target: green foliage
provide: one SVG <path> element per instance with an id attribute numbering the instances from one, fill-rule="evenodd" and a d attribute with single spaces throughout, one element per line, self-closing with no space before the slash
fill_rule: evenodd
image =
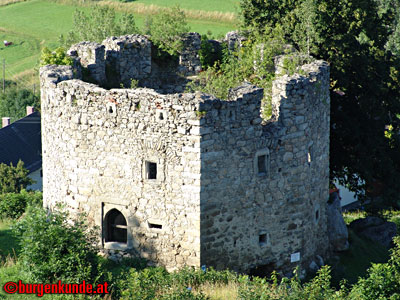
<path id="1" fill-rule="evenodd" d="M 94 247 L 98 234 L 89 230 L 87 223 L 83 220 L 83 216 L 78 220 L 72 222 L 68 221 L 68 214 L 64 212 L 56 210 L 49 214 L 44 209 L 36 207 L 29 207 L 25 216 L 16 225 L 14 229 L 15 233 L 20 245 L 21 249 L 19 260 L 25 270 L 30 273 L 32 280 L 48 283 L 52 283 L 61 280 L 70 283 L 79 283 L 85 280 L 94 283 L 98 283 L 105 279 L 105 273 L 103 267 Z"/>
<path id="2" fill-rule="evenodd" d="M 200 119 L 201 118 L 206 116 L 207 112 L 208 111 L 195 111 L 196 115 L 196 117 Z"/>
<path id="3" fill-rule="evenodd" d="M 23 190 L 19 193 L 10 193 L 0 194 L 0 219 L 7 218 L 16 219 L 20 217 L 25 211 L 27 207 L 31 205 L 36 206 L 42 206 L 42 192 L 28 192 L 25 190 Z"/>
<path id="4" fill-rule="evenodd" d="M 1 263 L 6 257 L 14 255 L 14 257 L 17 252 L 18 254 L 19 248 L 17 242 L 11 231 L 10 227 L 12 223 L 12 220 L 8 219 L 2 219 L 4 220 L 0 220 L 0 270 L 1 268 Z M 1 273 L 0 271 L 0 278 L 2 278 Z M 1 281 L 0 284 L 1 286 Z"/>
<path id="5" fill-rule="evenodd" d="M 163 10 L 158 14 L 153 17 L 148 17 L 145 26 L 145 34 L 149 34 L 153 43 L 157 48 L 157 53 L 154 53 L 155 57 L 164 58 L 167 54 L 174 57 L 178 56 L 182 50 L 183 44 L 181 38 L 183 34 L 189 31 L 185 14 L 177 5 L 172 8 L 167 8 Z"/>
<path id="6" fill-rule="evenodd" d="M 274 57 L 279 54 L 283 54 L 283 48 L 284 42 L 281 29 L 277 28 L 263 36 L 252 36 L 249 40 L 245 42 L 241 48 L 231 52 L 226 47 L 223 51 L 222 61 L 207 69 L 199 75 L 197 81 L 194 81 L 188 85 L 189 91 L 201 91 L 215 96 L 222 99 L 227 99 L 229 94 L 230 89 L 236 87 L 245 81 L 249 82 L 258 86 L 264 88 L 264 105 L 270 108 L 270 94 L 272 86 L 272 81 L 275 75 L 274 68 Z"/>
<path id="7" fill-rule="evenodd" d="M 213 66 L 216 62 L 221 60 L 222 58 L 222 48 L 215 48 L 211 42 L 210 41 L 209 42 L 210 38 L 208 35 L 202 35 L 201 38 L 201 46 L 199 51 L 199 55 L 201 64 L 203 70 Z"/>
<path id="8" fill-rule="evenodd" d="M 147 268 L 140 271 L 132 269 L 123 284 L 125 288 L 122 293 L 122 299 L 142 300 L 159 299 L 165 300 L 174 299 L 201 300 L 210 299 L 200 292 L 192 292 L 204 283 L 217 284 L 227 284 L 231 281 L 236 281 L 236 275 L 230 271 L 217 271 L 210 269 L 205 271 L 192 268 L 184 268 L 178 272 L 170 273 L 166 272 L 164 268 Z"/>
<path id="9" fill-rule="evenodd" d="M 364 278 L 360 278 L 356 285 L 355 284 L 350 293 L 351 299 L 369 300 L 378 299 L 400 299 L 400 238 L 396 237 L 394 240 L 396 247 L 392 249 L 391 257 L 388 263 L 380 264 L 373 264 L 371 268 L 368 271 L 368 276 Z"/>
<path id="10" fill-rule="evenodd" d="M 329 0 L 273 1 L 241 0 L 241 6 L 244 25 L 262 34 L 270 28 L 277 26 L 283 28 L 285 38 L 299 49 L 309 53 L 313 56 L 331 62 L 331 124 L 330 163 L 332 177 L 339 179 L 340 183 L 349 185 L 360 196 L 378 182 L 384 183 L 383 196 L 387 205 L 399 205 L 398 196 L 400 189 L 400 143 L 384 137 L 384 127 L 390 123 L 396 133 L 400 127 L 400 120 L 393 117 L 400 112 L 400 88 L 399 73 L 400 61 L 395 50 L 390 50 L 396 35 L 396 31 L 399 18 L 398 1 L 384 0 L 379 1 L 371 0 L 347 0 L 333 1 Z"/>
<path id="11" fill-rule="evenodd" d="M 41 66 L 54 64 L 57 65 L 72 65 L 73 63 L 72 59 L 66 54 L 66 50 L 62 47 L 59 47 L 53 51 L 52 51 L 46 47 L 42 48 L 40 63 Z"/>
<path id="12" fill-rule="evenodd" d="M 139 85 L 139 81 L 134 79 L 131 79 L 131 83 L 130 88 L 133 89 L 138 87 Z"/>
<path id="13" fill-rule="evenodd" d="M 116 16 L 115 10 L 111 7 L 105 6 L 93 5 L 88 15 L 83 11 L 77 9 L 74 14 L 73 30 L 69 32 L 66 39 L 61 35 L 58 41 L 67 46 L 82 41 L 89 41 L 102 42 L 106 37 L 113 36 L 119 36 L 121 35 L 139 33 L 135 23 L 134 16 L 128 13 L 124 13 L 119 19 Z"/>
<path id="14" fill-rule="evenodd" d="M 317 46 L 321 41 L 320 36 L 318 30 L 316 26 L 317 14 L 316 0 L 303 0 L 294 12 L 299 21 L 295 27 L 295 31 L 293 34 L 293 38 L 299 47 L 302 52 L 310 56 L 311 51 L 315 52 Z"/>
<path id="15" fill-rule="evenodd" d="M 36 110 L 40 108 L 40 100 L 38 96 L 32 93 L 34 91 L 23 88 L 18 88 L 16 84 L 11 83 L 5 90 L 5 93 L 0 93 L 0 117 L 10 117 L 12 123 L 15 121 L 26 116 L 26 106 L 34 106 Z"/>
<path id="16" fill-rule="evenodd" d="M 24 163 L 20 160 L 15 168 L 11 162 L 9 166 L 3 163 L 0 163 L 0 194 L 9 193 L 19 193 L 22 189 L 26 189 L 27 186 L 33 183 L 32 179 L 28 177 L 29 171 L 24 168 Z"/>

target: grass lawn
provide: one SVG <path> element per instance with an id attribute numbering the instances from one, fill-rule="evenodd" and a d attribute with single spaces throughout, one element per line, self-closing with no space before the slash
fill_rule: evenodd
<path id="1" fill-rule="evenodd" d="M 0 41 L 6 40 L 13 42 L 12 46 L 6 47 L 0 42 L 0 64 L 6 59 L 6 79 L 17 79 L 21 85 L 32 85 L 30 77 L 37 76 L 37 71 L 33 70 L 38 67 L 40 55 L 40 50 L 43 46 L 47 46 L 52 49 L 58 46 L 58 39 L 61 33 L 65 35 L 72 29 L 73 24 L 73 14 L 76 8 L 73 2 L 65 1 L 63 3 L 43 0 L 33 0 L 0 6 Z M 231 23 L 222 23 L 217 21 L 202 19 L 187 19 L 192 31 L 196 31 L 203 34 L 210 30 L 216 36 L 224 35 L 228 31 L 235 29 L 235 25 Z M 189 1 L 184 4 L 189 8 L 201 8 L 205 10 L 208 7 L 214 10 L 222 9 L 227 10 L 234 7 L 234 0 L 219 1 L 215 4 L 209 0 L 207 6 L 201 2 Z M 145 15 L 139 14 L 135 14 L 135 20 L 140 29 L 144 23 Z M 88 6 L 79 8 L 88 11 Z M 154 3 L 159 4 L 164 2 L 155 0 Z M 183 2 L 180 6 L 184 7 Z M 180 1 L 171 1 L 174 3 Z"/>
<path id="2" fill-rule="evenodd" d="M 337 287 L 341 279 L 345 278 L 351 283 L 356 282 L 359 276 L 363 276 L 366 274 L 366 270 L 371 266 L 371 263 L 381 263 L 386 262 L 389 258 L 389 251 L 384 247 L 377 243 L 365 238 L 359 236 L 349 228 L 349 237 L 350 247 L 348 251 L 342 252 L 339 256 L 340 260 L 333 269 L 332 274 L 333 284 Z M 400 233 L 400 211 L 390 210 L 384 210 L 379 214 L 386 220 L 396 223 L 398 231 Z M 351 211 L 342 213 L 347 226 L 353 221 L 367 216 L 366 212 L 362 211 Z M 332 261 L 331 264 L 335 265 Z"/>
<path id="3" fill-rule="evenodd" d="M 15 239 L 12 235 L 10 227 L 11 223 L 11 221 L 5 220 L 0 220 L 0 261 L 4 260 L 8 255 L 14 257 L 14 255 L 18 253 L 18 246 Z"/>
<path id="4" fill-rule="evenodd" d="M 388 261 L 389 257 L 389 251 L 383 246 L 375 242 L 359 236 L 349 229 L 349 237 L 350 247 L 348 251 L 343 252 L 339 255 L 340 261 L 336 264 L 328 261 L 326 264 L 333 265 L 332 272 L 332 284 L 337 287 L 342 279 L 346 279 L 349 283 L 353 283 L 357 282 L 358 278 L 365 276 L 367 270 L 371 265 L 371 263 L 383 263 Z"/>

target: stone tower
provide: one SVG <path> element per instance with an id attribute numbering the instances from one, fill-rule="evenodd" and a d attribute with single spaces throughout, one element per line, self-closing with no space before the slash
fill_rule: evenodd
<path id="1" fill-rule="evenodd" d="M 265 124 L 260 117 L 262 89 L 247 83 L 230 91 L 230 99 L 226 101 L 201 93 L 183 93 L 184 79 L 171 77 L 171 72 L 189 75 L 195 74 L 201 69 L 197 54 L 201 40 L 198 34 L 191 33 L 186 37 L 184 54 L 174 66 L 165 68 L 151 58 L 151 42 L 146 37 L 137 35 L 108 38 L 102 44 L 82 43 L 75 45 L 70 51 L 76 66 L 45 66 L 40 69 L 41 84 L 44 206 L 50 208 L 61 202 L 72 212 L 86 212 L 89 221 L 101 228 L 99 239 L 103 248 L 115 254 L 116 250 L 141 256 L 170 270 L 188 265 L 198 267 L 202 265 L 245 271 L 265 264 L 284 271 L 299 265 L 306 266 L 318 255 L 325 256 L 328 248 L 326 213 L 329 173 L 329 67 L 326 62 L 318 61 L 302 66 L 304 75 L 282 76 L 274 81 L 272 91 L 273 119 Z M 139 88 L 113 88 L 105 85 L 111 82 L 122 83 L 126 87 L 132 79 L 138 80 Z"/>

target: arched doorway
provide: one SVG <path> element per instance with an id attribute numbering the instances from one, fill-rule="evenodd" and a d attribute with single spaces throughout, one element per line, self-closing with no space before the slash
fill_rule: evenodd
<path id="1" fill-rule="evenodd" d="M 105 242 L 112 242 L 127 243 L 127 223 L 125 218 L 120 211 L 116 209 L 111 209 L 106 215 L 104 220 L 105 236 Z"/>

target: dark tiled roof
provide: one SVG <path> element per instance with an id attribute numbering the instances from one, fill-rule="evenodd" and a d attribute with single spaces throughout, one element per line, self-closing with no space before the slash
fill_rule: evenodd
<path id="1" fill-rule="evenodd" d="M 41 131 L 40 112 L 35 112 L 5 127 L 0 129 L 0 163 L 10 164 L 11 161 L 15 167 L 20 159 L 24 162 L 24 166 L 31 172 L 35 171 L 40 168 L 42 164 L 41 149 Z"/>

